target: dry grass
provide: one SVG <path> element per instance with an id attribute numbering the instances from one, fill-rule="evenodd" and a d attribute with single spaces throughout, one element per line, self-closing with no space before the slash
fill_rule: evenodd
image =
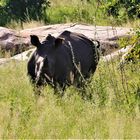
<path id="1" fill-rule="evenodd" d="M 63 98 L 59 98 L 53 94 L 53 91 L 51 87 L 47 86 L 42 92 L 43 96 L 38 97 L 40 98 L 35 98 L 33 92 L 32 87 L 26 74 L 26 63 L 12 62 L 8 64 L 0 67 L 0 126 L 0 138 L 6 139 L 27 138 L 55 138 L 65 139 L 72 138 L 72 139 L 76 138 L 80 139 L 85 138 L 112 139 L 136 139 L 140 138 L 140 128 L 139 124 L 140 120 L 140 112 L 139 107 L 140 101 L 137 95 L 138 91 L 137 90 L 140 84 L 139 73 L 140 75 L 140 65 L 128 65 L 124 70 L 122 74 L 117 68 L 118 63 L 114 62 L 110 63 L 100 63 L 96 72 L 92 79 L 91 83 L 87 89 L 87 94 L 92 92 L 93 98 L 92 100 L 83 100 L 80 95 L 79 91 L 73 87 L 68 88 Z"/>
<path id="2" fill-rule="evenodd" d="M 43 21 L 35 21 L 29 20 L 31 21 L 23 22 L 23 28 L 19 22 L 13 21 L 5 26 L 9 27 L 8 28 L 19 30 L 31 28 L 43 26 L 45 25 Z"/>

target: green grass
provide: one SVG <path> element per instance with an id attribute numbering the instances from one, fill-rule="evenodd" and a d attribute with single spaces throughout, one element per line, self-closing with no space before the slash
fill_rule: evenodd
<path id="1" fill-rule="evenodd" d="M 140 77 L 140 63 L 134 64 L 129 64 L 124 67 L 124 69 L 118 69 L 118 61 L 104 62 L 106 63 L 100 62 L 96 71 L 93 77 L 91 77 L 91 82 L 86 89 L 86 94 L 92 94 L 93 98 L 90 100 L 83 100 L 80 95 L 80 91 L 71 86 L 66 91 L 64 97 L 60 98 L 53 94 L 53 89 L 49 86 L 45 87 L 42 92 L 43 96 L 35 97 L 33 92 L 33 88 L 26 74 L 26 62 L 14 62 L 13 62 L 0 66 L 0 138 L 4 139 L 29 138 L 61 138 L 70 139 L 79 138 L 79 139 L 86 138 L 111 139 L 140 139 Z M 94 1 L 89 5 L 85 0 L 82 4 L 79 0 L 74 0 L 70 1 L 66 0 L 52 0 L 52 5 L 47 12 L 48 24 L 74 22 L 102 25 L 117 25 L 115 21 L 112 17 L 108 17 L 99 9 Z M 36 22 L 33 21 L 28 23 L 24 23 L 23 28 L 35 27 L 40 25 L 44 25 L 44 23 Z M 6 25 L 11 28 L 21 29 L 19 23 L 13 22 Z M 128 21 L 124 26 L 136 26 L 139 24 L 139 20 L 132 22 Z"/>
<path id="2" fill-rule="evenodd" d="M 48 22 L 52 24 L 57 23 L 77 22 L 82 23 L 94 24 L 103 25 L 107 25 L 110 21 L 111 20 L 107 18 L 107 16 L 103 13 L 103 9 L 99 8 L 97 2 L 92 1 L 91 3 L 85 2 L 87 1 L 74 0 L 72 1 L 64 0 L 60 2 L 57 1 L 59 0 L 53 0 L 50 8 L 46 10 L 47 15 L 46 15 Z"/>
<path id="3" fill-rule="evenodd" d="M 102 2 L 91 0 L 89 2 L 85 0 L 81 1 L 82 0 L 70 0 L 72 1 L 66 0 L 61 0 L 61 2 L 58 0 L 51 0 L 51 4 L 50 8 L 46 9 L 46 16 L 44 16 L 44 20 L 45 18 L 47 22 L 46 22 L 47 24 L 64 23 L 71 22 L 84 23 L 88 24 L 99 25 L 104 26 L 102 25 L 111 26 L 115 26 L 134 27 L 139 27 L 140 20 L 138 19 L 134 19 L 132 20 L 127 17 L 124 16 L 126 15 L 123 15 L 117 18 L 110 16 L 109 17 L 106 11 L 107 4 L 106 2 Z M 113 3 L 111 1 L 107 3 Z M 125 11 L 124 12 L 125 14 Z"/>
<path id="4" fill-rule="evenodd" d="M 33 92 L 33 88 L 26 74 L 26 62 L 12 62 L 2 66 L 0 66 L 0 134 L 0 138 L 6 139 L 11 138 L 15 139 L 16 138 L 66 138 L 85 138 L 114 139 L 112 138 L 123 139 L 125 138 L 130 139 L 136 139 L 140 138 L 140 98 L 138 95 L 139 91 L 140 79 L 140 64 L 134 65 L 130 64 L 125 67 L 124 70 L 119 71 L 117 62 L 103 63 L 101 61 L 94 76 L 90 79 L 92 80 L 87 89 L 87 94 L 92 92 L 93 98 L 92 100 L 83 100 L 79 94 L 81 93 L 75 88 L 73 87 L 68 88 L 63 98 L 58 97 L 53 94 L 53 89 L 47 85 L 42 92 L 43 96 L 35 98 Z"/>

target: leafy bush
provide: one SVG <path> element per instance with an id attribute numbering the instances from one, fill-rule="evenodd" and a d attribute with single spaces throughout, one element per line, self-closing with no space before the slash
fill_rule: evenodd
<path id="1" fill-rule="evenodd" d="M 107 12 L 109 16 L 112 16 L 118 19 L 118 22 L 119 20 L 124 22 L 128 19 L 127 18 L 129 19 L 140 18 L 140 1 L 138 0 L 115 0 L 111 1 L 107 1 L 105 5 L 106 12 Z"/>
<path id="2" fill-rule="evenodd" d="M 135 42 L 134 46 L 128 53 L 125 57 L 125 61 L 129 61 L 135 63 L 139 61 L 140 61 L 140 45 L 139 38 L 137 38 L 136 43 Z"/>
<path id="3" fill-rule="evenodd" d="M 97 1 L 99 0 L 92 1 L 94 0 L 74 0 L 70 1 L 66 0 L 61 0 L 61 2 L 58 0 L 51 0 L 51 6 L 49 0 L 25 0 L 27 1 L 19 0 L 1 0 L 0 3 L 0 25 L 3 26 L 7 25 L 7 23 L 11 23 L 11 20 L 16 22 L 18 23 L 22 23 L 28 21 L 33 20 L 37 21 L 40 20 L 46 23 L 52 23 L 52 24 L 56 23 L 77 22 L 88 23 L 92 24 L 105 25 L 119 25 L 128 21 L 128 19 L 132 19 L 139 18 L 140 16 L 140 5 L 138 1 L 139 0 L 130 0 L 126 1 L 122 0 L 106 0 L 108 1 L 103 0 Z"/>
<path id="4" fill-rule="evenodd" d="M 10 21 L 13 20 L 20 21 L 21 23 L 28 20 L 32 19 L 34 20 L 38 20 L 42 19 L 45 13 L 46 8 L 48 7 L 50 3 L 49 2 L 48 0 L 25 0 L 27 1 L 19 0 L 6 0 L 5 5 L 4 3 L 1 7 L 0 5 L 0 18 L 4 20 L 0 20 L 0 25 L 4 25 Z"/>

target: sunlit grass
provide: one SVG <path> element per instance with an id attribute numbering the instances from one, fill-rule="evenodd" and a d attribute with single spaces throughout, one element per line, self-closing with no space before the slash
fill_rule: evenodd
<path id="1" fill-rule="evenodd" d="M 98 1 L 74 0 L 69 1 L 67 0 L 60 0 L 62 1 L 56 0 L 52 0 L 50 8 L 46 9 L 46 15 L 47 23 L 53 24 L 57 23 L 61 23 L 74 22 L 90 24 L 94 25 L 117 26 L 131 27 L 136 28 L 134 27 L 139 27 L 140 23 L 140 20 L 138 19 L 129 19 L 123 20 L 123 16 L 118 19 L 114 18 L 116 17 L 108 16 L 107 13 L 105 11 L 106 4 L 102 2 Z"/>
<path id="2" fill-rule="evenodd" d="M 126 21 L 128 22 L 122 25 L 122 26 L 126 27 L 139 28 L 140 24 L 140 19 L 136 19 L 134 20 L 130 21 L 132 20 L 128 21 Z"/>
<path id="3" fill-rule="evenodd" d="M 22 23 L 24 24 L 22 26 L 21 23 L 16 21 L 11 21 L 10 23 L 6 25 L 6 27 L 17 30 L 17 31 L 20 30 L 31 28 L 40 27 L 40 26 L 44 26 L 46 24 L 42 21 L 36 21 L 30 20 Z"/>
<path id="4" fill-rule="evenodd" d="M 91 100 L 83 100 L 79 94 L 78 90 L 72 86 L 66 90 L 65 96 L 61 98 L 53 94 L 53 89 L 49 86 L 45 87 L 42 92 L 42 96 L 35 98 L 32 86 L 26 74 L 26 63 L 11 62 L 11 63 L 1 66 L 0 67 L 0 134 L 0 138 L 81 138 L 96 138 L 103 139 L 107 138 L 113 139 L 117 138 L 123 139 L 121 138 L 133 139 L 140 138 L 140 125 L 139 127 L 140 119 L 139 105 L 140 101 L 137 95 L 139 91 L 137 91 L 140 84 L 140 69 L 139 64 L 135 65 L 131 65 L 126 66 L 122 73 L 118 68 L 118 62 L 104 63 L 100 62 L 97 70 L 92 78 L 92 80 L 87 89 L 87 93 L 92 93 L 93 97 Z M 122 79 L 122 74 L 125 75 L 125 79 Z"/>
<path id="5" fill-rule="evenodd" d="M 46 10 L 48 22 L 52 24 L 53 23 L 59 23 L 76 22 L 81 23 L 94 24 L 103 25 L 107 25 L 110 20 L 111 19 L 108 19 L 106 15 L 101 10 L 98 6 L 97 2 L 93 2 L 89 3 L 85 1 L 79 1 L 81 0 L 75 1 L 77 0 L 70 1 L 64 0 L 60 2 L 57 0 L 53 0 L 51 4 L 51 7 Z"/>

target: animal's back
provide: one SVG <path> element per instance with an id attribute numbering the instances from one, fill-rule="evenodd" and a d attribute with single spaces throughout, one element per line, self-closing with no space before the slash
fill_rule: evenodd
<path id="1" fill-rule="evenodd" d="M 77 63 L 77 65 L 80 61 L 81 70 L 82 74 L 86 76 L 85 77 L 88 75 L 90 70 L 92 69 L 93 63 L 94 59 L 93 61 L 94 56 L 93 51 L 93 46 L 94 48 L 92 41 L 85 36 L 81 34 L 75 33 L 69 31 L 65 31 L 58 37 L 64 38 L 66 42 L 69 41 L 70 41 L 70 42 L 72 46 L 70 47 L 72 47 L 75 59 L 74 61 L 78 62 Z"/>

